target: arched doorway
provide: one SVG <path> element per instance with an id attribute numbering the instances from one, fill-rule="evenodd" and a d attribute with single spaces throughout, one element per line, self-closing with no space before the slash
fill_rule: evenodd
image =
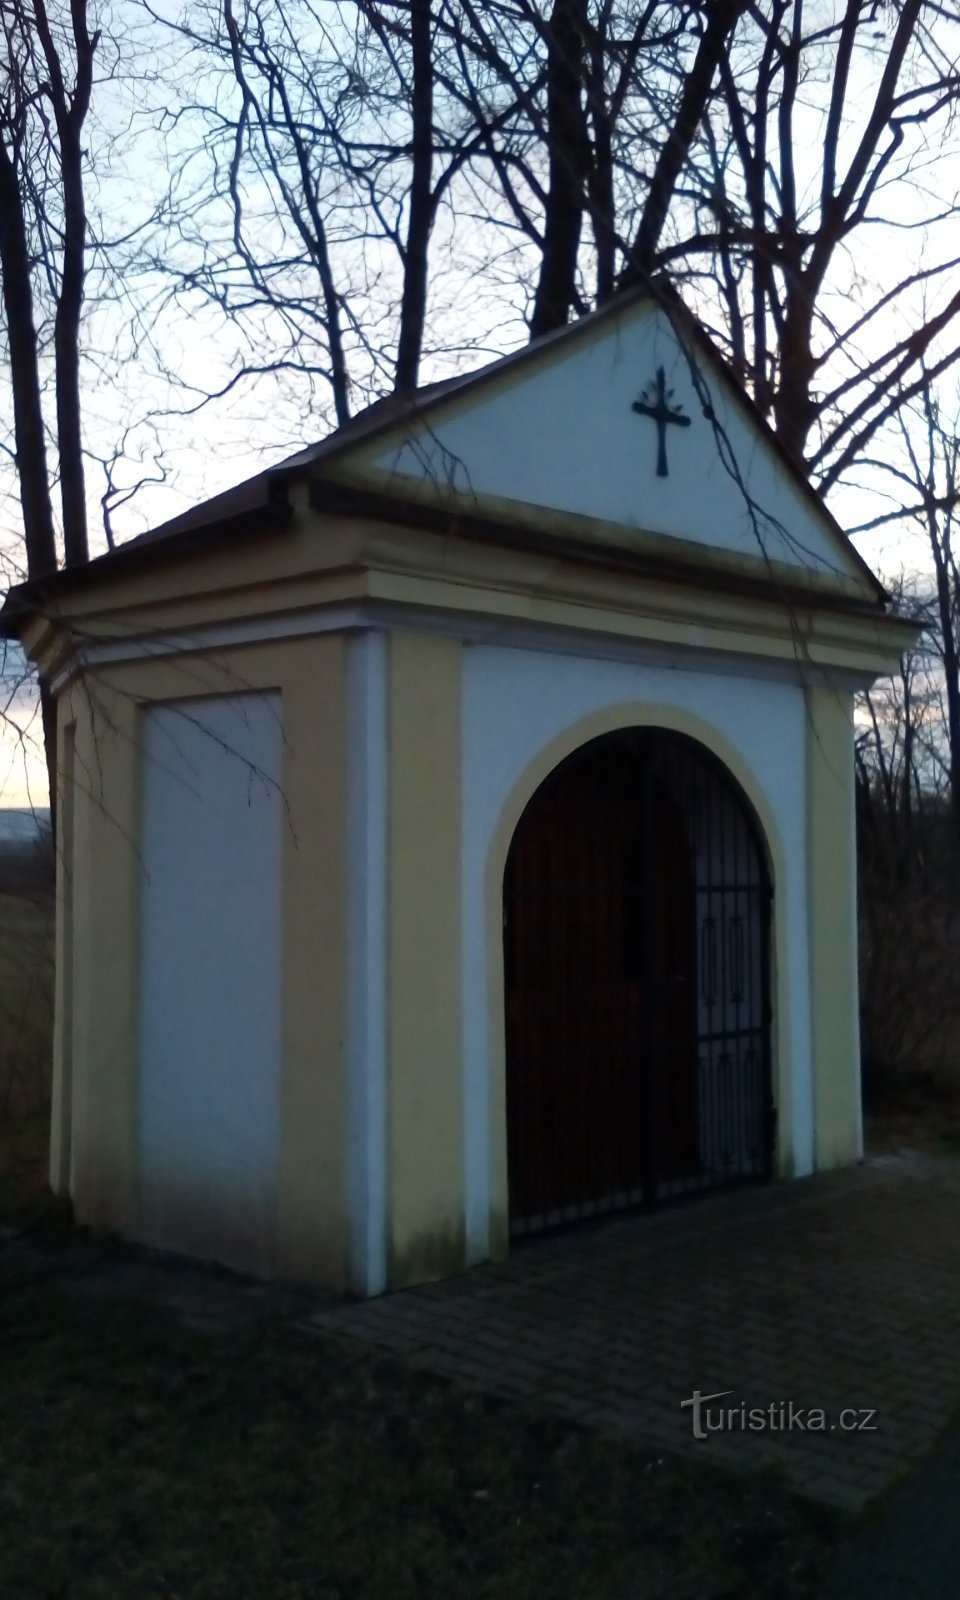
<path id="1" fill-rule="evenodd" d="M 665 729 L 627 729 L 593 740 L 562 762 L 539 787 L 520 818 L 510 848 L 504 877 L 504 927 L 508 1163 L 511 1231 L 517 1235 L 770 1174 L 773 1140 L 770 1046 L 770 882 L 762 839 L 751 808 L 728 770 L 697 740 Z"/>

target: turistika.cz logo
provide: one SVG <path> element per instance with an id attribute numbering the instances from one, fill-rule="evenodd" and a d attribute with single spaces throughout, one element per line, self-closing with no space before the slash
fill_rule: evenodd
<path id="1" fill-rule="evenodd" d="M 825 1408 L 800 1404 L 791 1400 L 776 1400 L 762 1406 L 750 1406 L 746 1402 L 725 1406 L 713 1404 L 731 1397 L 733 1390 L 723 1391 L 707 1394 L 695 1389 L 692 1396 L 680 1402 L 681 1409 L 691 1409 L 693 1434 L 696 1439 L 707 1439 L 712 1433 L 763 1432 L 844 1432 L 849 1433 L 877 1431 L 877 1408 L 845 1407 L 833 1414 Z"/>

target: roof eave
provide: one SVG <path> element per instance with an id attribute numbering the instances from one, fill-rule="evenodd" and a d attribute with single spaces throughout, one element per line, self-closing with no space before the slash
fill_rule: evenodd
<path id="1" fill-rule="evenodd" d="M 365 517 L 442 535 L 481 539 L 518 550 L 649 574 L 652 579 L 684 585 L 720 589 L 752 599 L 780 598 L 786 604 L 890 619 L 889 600 L 881 586 L 874 584 L 871 598 L 804 585 L 801 578 L 794 584 L 785 580 L 772 589 L 769 575 L 714 571 L 705 579 L 703 569 L 684 557 L 681 543 L 675 557 L 630 550 L 617 542 L 602 543 L 565 536 L 561 539 L 520 523 L 438 499 L 430 501 L 345 481 L 337 477 L 313 474 L 308 482 L 309 505 L 323 515 Z"/>
<path id="2" fill-rule="evenodd" d="M 36 615 L 49 616 L 58 597 L 77 592 L 101 580 L 111 581 L 210 547 L 263 533 L 265 525 L 276 530 L 285 527 L 293 515 L 287 487 L 291 474 L 280 469 L 266 472 L 250 482 L 264 482 L 264 505 L 241 512 L 181 527 L 176 532 L 128 542 L 83 564 L 61 569 L 43 578 L 29 579 L 10 588 L 0 609 L 0 638 L 18 640 L 28 620 Z"/>

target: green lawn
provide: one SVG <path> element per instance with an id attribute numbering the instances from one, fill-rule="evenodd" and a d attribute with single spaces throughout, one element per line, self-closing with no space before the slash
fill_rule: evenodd
<path id="1" fill-rule="evenodd" d="M 816 1574 L 845 1526 L 843 1518 L 789 1496 L 772 1480 L 729 1477 L 704 1468 L 670 1465 L 562 1424 L 525 1417 L 510 1408 L 281 1325 L 218 1336 L 188 1332 L 168 1314 L 85 1296 L 68 1282 L 5 1289 L 0 1310 L 0 1594 L 24 1600 L 359 1600 L 488 1596 L 503 1600 L 661 1600 L 783 1600 L 815 1594 Z"/>

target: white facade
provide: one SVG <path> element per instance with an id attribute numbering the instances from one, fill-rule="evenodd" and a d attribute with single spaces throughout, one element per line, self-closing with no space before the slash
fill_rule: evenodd
<path id="1" fill-rule="evenodd" d="M 553 651 L 477 645 L 465 651 L 463 689 L 463 1037 L 467 1237 L 470 1259 L 482 1260 L 488 1248 L 491 1109 L 486 878 L 491 850 L 505 812 L 523 810 L 516 787 L 539 753 L 567 735 L 571 752 L 597 731 L 591 720 L 605 715 L 608 728 L 655 724 L 688 728 L 693 717 L 708 749 L 728 747 L 739 756 L 741 781 L 758 814 L 779 836 L 767 843 L 783 870 L 775 880 L 775 1003 L 779 1021 L 777 1046 L 789 1052 L 789 1061 L 774 1062 L 775 1081 L 790 1084 L 790 1147 L 780 1157 L 797 1176 L 813 1170 L 813 1099 L 807 907 L 806 721 L 801 684 L 769 679 L 761 666 L 755 678 L 728 671 L 584 658 Z"/>
<path id="2" fill-rule="evenodd" d="M 526 1205 L 524 1174 L 537 1174 L 564 1042 L 526 1048 L 516 1020 L 527 1001 L 512 938 L 538 944 L 507 884 L 508 987 L 504 982 L 505 870 L 515 829 L 540 785 L 577 749 L 623 729 L 666 729 L 682 737 L 617 742 L 651 758 L 634 831 L 635 792 L 610 827 L 615 933 L 603 944 L 587 914 L 578 970 L 555 961 L 542 1015 L 573 1034 L 581 969 L 588 1027 L 621 1005 L 606 979 L 646 991 L 628 999 L 660 1071 L 665 959 L 676 931 L 643 911 L 641 940 L 627 911 L 658 885 L 657 761 L 679 754 L 698 773 L 729 772 L 711 822 L 747 802 L 706 865 L 687 859 L 671 892 L 684 897 L 682 996 L 700 1044 L 685 1164 L 645 1164 L 640 1175 L 652 1201 L 693 1167 L 709 1178 L 757 1176 L 761 1125 L 764 1175 L 798 1176 L 859 1159 L 860 1137 L 851 694 L 893 663 L 911 632 L 886 614 L 883 593 L 708 354 L 692 369 L 681 331 L 661 308 L 630 298 L 462 385 L 388 408 L 271 479 L 263 523 L 201 527 L 186 562 L 160 538 L 64 587 L 64 638 L 47 643 L 36 618 L 35 658 L 58 692 L 67 841 L 61 863 L 53 1171 L 84 1222 L 241 1268 L 375 1294 L 504 1255 L 526 1220 L 553 1222 L 566 1197 Z M 661 368 L 690 426 L 666 425 L 667 476 L 657 474 L 657 421 L 633 409 Z M 763 1000 L 745 1027 L 739 983 L 706 986 L 715 921 Z M 574 1144 L 589 1124 L 597 1030 L 575 1042 L 579 1079 L 564 1100 Z M 745 1124 L 732 1136 L 719 1089 L 733 1036 L 751 1038 L 736 1061 Z M 519 1110 L 520 1060 L 542 1049 L 547 1093 Z M 678 797 L 677 838 L 706 805 L 706 776 Z M 659 1135 L 654 1116 L 625 1116 L 611 1086 L 605 1123 Z M 764 870 L 726 873 L 757 822 Z M 558 853 L 559 901 L 580 871 Z M 762 915 L 743 918 L 734 896 L 756 891 Z M 644 973 L 623 970 L 623 952 L 643 955 Z M 568 839 L 592 820 L 573 806 Z M 646 857 L 639 889 L 630 853 Z"/>
<path id="3" fill-rule="evenodd" d="M 239 1263 L 270 1259 L 275 1222 L 281 1075 L 281 854 L 284 820 L 281 767 L 283 739 L 279 694 L 249 694 L 157 705 L 144 710 L 142 731 L 139 1058 L 138 1131 L 142 1229 L 152 1243 Z"/>

